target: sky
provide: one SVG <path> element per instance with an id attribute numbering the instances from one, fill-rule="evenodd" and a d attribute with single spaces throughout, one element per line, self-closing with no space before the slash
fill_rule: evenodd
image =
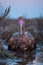
<path id="1" fill-rule="evenodd" d="M 10 18 L 18 18 L 20 16 L 24 16 L 26 18 L 31 18 L 40 17 L 40 15 L 43 16 L 43 0 L 0 0 L 1 6 L 2 7 L 5 9 L 5 8 L 10 6 L 11 8 L 11 9 L 9 14 Z"/>

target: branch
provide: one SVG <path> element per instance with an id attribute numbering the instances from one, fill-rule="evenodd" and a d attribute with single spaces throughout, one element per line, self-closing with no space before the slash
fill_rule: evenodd
<path id="1" fill-rule="evenodd" d="M 9 14 L 10 10 L 10 5 L 9 7 L 5 9 L 4 15 L 2 17 L 4 18 Z"/>

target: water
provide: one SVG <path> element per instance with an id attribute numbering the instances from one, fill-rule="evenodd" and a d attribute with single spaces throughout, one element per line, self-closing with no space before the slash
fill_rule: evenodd
<path id="1" fill-rule="evenodd" d="M 33 52 L 23 52 L 25 53 L 19 52 L 9 52 L 11 51 L 6 52 L 7 50 L 6 51 L 5 50 L 6 54 L 8 53 L 8 57 L 4 58 L 0 58 L 0 65 L 43 65 L 43 46 L 39 43 L 38 45 L 37 43 L 37 47 L 36 50 L 31 51 Z M 11 55 L 11 53 L 12 53 L 12 54 Z"/>

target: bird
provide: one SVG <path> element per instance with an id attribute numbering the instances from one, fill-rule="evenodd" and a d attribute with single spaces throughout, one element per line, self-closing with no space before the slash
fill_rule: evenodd
<path id="1" fill-rule="evenodd" d="M 27 51 L 27 50 L 31 51 L 35 49 L 36 47 L 35 43 L 35 39 L 31 33 L 27 31 L 25 31 L 25 25 L 24 27 L 25 21 L 23 17 L 19 17 L 18 20 L 19 28 L 19 32 L 17 32 L 13 33 L 12 38 L 11 36 L 10 41 L 8 47 L 8 51 L 9 49 L 14 51 L 16 50 L 17 51 Z"/>

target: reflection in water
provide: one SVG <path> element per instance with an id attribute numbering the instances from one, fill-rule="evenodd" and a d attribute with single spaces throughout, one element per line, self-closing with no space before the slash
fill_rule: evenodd
<path id="1" fill-rule="evenodd" d="M 38 48 L 37 49 L 31 52 L 23 52 L 25 53 L 17 52 L 11 52 L 16 54 L 13 55 L 15 56 L 11 58 L 7 58 L 3 59 L 5 58 L 0 59 L 0 65 L 43 65 L 43 52 L 39 50 L 41 49 Z M 40 47 L 40 46 L 39 45 L 39 47 Z"/>

